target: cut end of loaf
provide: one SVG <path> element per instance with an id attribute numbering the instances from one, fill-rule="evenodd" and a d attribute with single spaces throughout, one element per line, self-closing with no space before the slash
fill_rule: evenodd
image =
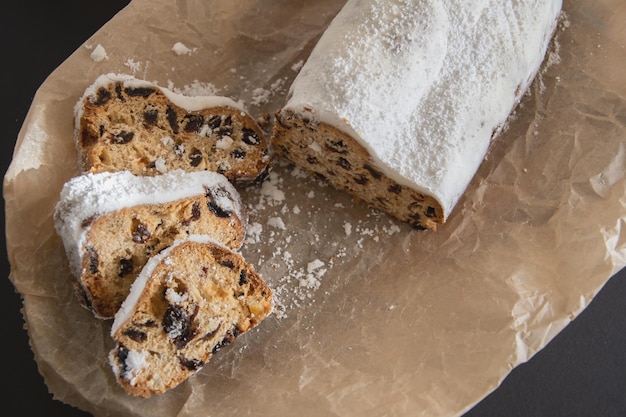
<path id="1" fill-rule="evenodd" d="M 338 189 L 343 190 L 373 207 L 409 224 L 418 229 L 436 230 L 438 224 L 442 224 L 445 220 L 442 207 L 433 197 L 396 182 L 386 175 L 377 166 L 366 150 L 354 138 L 332 126 L 308 119 L 291 111 L 283 110 L 276 113 L 274 131 L 270 141 L 274 154 L 290 161 L 302 169 Z"/>

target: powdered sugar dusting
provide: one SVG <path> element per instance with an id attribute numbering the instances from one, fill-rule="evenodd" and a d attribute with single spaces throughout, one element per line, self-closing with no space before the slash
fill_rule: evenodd
<path id="1" fill-rule="evenodd" d="M 203 82 L 198 80 L 194 80 L 191 84 L 187 84 L 180 88 L 174 86 L 174 84 L 172 81 L 168 81 L 168 89 L 178 94 L 190 96 L 216 96 L 220 94 L 220 90 L 213 84 L 209 82 Z"/>

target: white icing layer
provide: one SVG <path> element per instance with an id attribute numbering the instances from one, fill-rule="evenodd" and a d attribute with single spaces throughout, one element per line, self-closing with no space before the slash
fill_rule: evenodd
<path id="1" fill-rule="evenodd" d="M 111 173 L 84 174 L 73 178 L 64 185 L 54 212 L 55 227 L 64 244 L 73 273 L 78 276 L 81 272 L 83 246 L 89 227 L 87 220 L 97 216 L 142 204 L 161 204 L 197 195 L 204 195 L 207 189 L 221 189 L 227 192 L 213 192 L 216 204 L 224 210 L 233 212 L 245 226 L 246 222 L 245 212 L 239 194 L 232 184 L 223 175 L 210 171 L 186 172 L 182 170 L 174 170 L 162 175 L 154 176 L 136 176 L 127 171 Z"/>
<path id="2" fill-rule="evenodd" d="M 165 249 L 158 254 L 150 258 L 132 285 L 129 294 L 120 307 L 115 316 L 111 330 L 112 337 L 120 327 L 131 317 L 132 313 L 144 290 L 148 281 L 156 267 L 163 261 L 167 262 L 167 258 L 173 249 L 177 246 L 186 241 L 192 241 L 202 243 L 210 243 L 218 245 L 228 250 L 225 246 L 216 240 L 206 235 L 191 235 L 185 240 L 177 240 L 169 247 Z"/>
<path id="3" fill-rule="evenodd" d="M 475 0 L 349 0 L 322 36 L 291 87 L 289 99 L 283 110 L 301 114 L 313 120 L 331 125 L 352 136 L 367 149 L 381 170 L 398 183 L 432 195 L 440 202 L 447 217 L 471 180 L 487 152 L 493 132 L 501 127 L 534 78 L 543 60 L 561 8 L 561 0 Z"/>

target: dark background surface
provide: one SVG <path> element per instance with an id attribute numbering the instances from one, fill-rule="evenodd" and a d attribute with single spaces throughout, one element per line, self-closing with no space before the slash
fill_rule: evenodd
<path id="1" fill-rule="evenodd" d="M 473 408 L 464 417 L 504 416 L 586 416 L 626 416 L 626 269 L 610 279 L 586 310 L 530 361 L 514 369 L 500 387 Z M 2 176 L 7 171 L 18 134 L 36 91 L 50 73 L 129 1 L 113 0 L 98 2 L 59 0 L 12 3 L 0 13 L 2 21 L 2 84 L 4 105 L 1 113 L 3 130 L 2 143 Z M 1 317 L 5 364 L 2 380 L 2 409 L 10 411 L 7 415 L 35 416 L 44 414 L 48 417 L 89 417 L 87 413 L 52 399 L 39 373 L 30 348 L 21 313 L 21 300 L 8 278 L 9 268 L 4 237 L 0 257 L 1 275 L 0 279 Z M 3 203 L 1 225 L 5 237 Z"/>

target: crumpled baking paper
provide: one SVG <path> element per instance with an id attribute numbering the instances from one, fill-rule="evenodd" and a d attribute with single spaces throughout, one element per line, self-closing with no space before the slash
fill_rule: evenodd
<path id="1" fill-rule="evenodd" d="M 78 306 L 61 241 L 54 231 L 51 213 L 63 183 L 77 173 L 71 110 L 85 88 L 104 72 L 126 72 L 188 94 L 216 93 L 241 101 L 256 118 L 273 114 L 284 102 L 288 87 L 321 33 L 342 5 L 343 1 L 182 0 L 177 2 L 134 0 L 56 69 L 39 89 L 19 136 L 12 164 L 4 177 L 8 249 L 12 268 L 10 279 L 24 298 L 24 314 L 38 367 L 55 398 L 99 416 L 295 415 L 306 416 L 355 416 L 372 415 L 459 416 L 496 388 L 512 368 L 532 357 L 585 308 L 608 279 L 626 264 L 626 96 L 624 3 L 619 0 L 565 1 L 563 15 L 545 66 L 488 155 L 446 225 L 435 232 L 416 231 L 312 179 L 286 163 L 278 162 L 264 185 L 241 190 L 251 218 L 248 238 L 242 252 L 275 290 L 278 305 L 274 315 L 221 351 L 199 372 L 174 390 L 145 400 L 128 396 L 116 383 L 107 361 L 110 325 Z"/>

